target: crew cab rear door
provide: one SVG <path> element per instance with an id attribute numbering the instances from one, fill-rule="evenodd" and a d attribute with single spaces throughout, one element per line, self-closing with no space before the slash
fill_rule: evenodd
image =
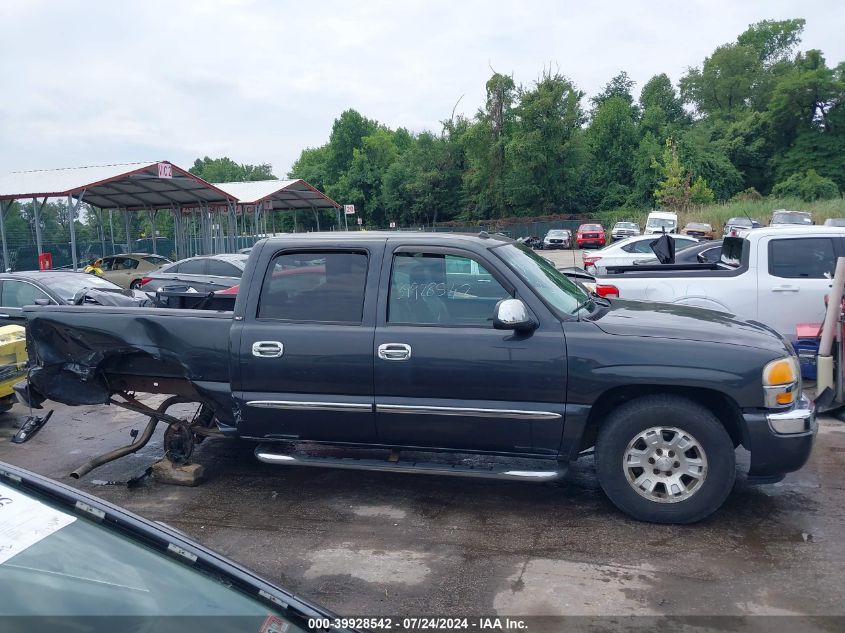
<path id="1" fill-rule="evenodd" d="M 825 312 L 824 297 L 830 290 L 837 257 L 844 256 L 841 237 L 837 235 L 810 234 L 806 236 L 790 234 L 762 237 L 758 243 L 758 318 L 785 336 L 795 339 L 795 326 L 800 323 L 822 323 Z"/>
<path id="2" fill-rule="evenodd" d="M 485 253 L 451 247 L 412 245 L 389 241 L 382 268 L 376 334 L 373 348 L 375 385 L 376 419 L 380 444 L 520 453 L 557 453 L 561 440 L 566 383 L 566 353 L 560 321 L 548 319 L 530 335 L 493 329 L 494 308 L 499 301 L 517 293 L 503 263 L 495 261 L 485 248 Z"/>
<path id="3" fill-rule="evenodd" d="M 246 437 L 371 443 L 376 441 L 373 404 L 373 357 L 374 315 L 381 258 L 381 250 L 364 247 L 340 247 L 286 248 L 270 242 L 262 248 L 258 262 L 265 262 L 262 268 L 255 267 L 249 285 L 241 335 L 231 338 L 239 350 L 239 367 L 233 374 L 233 391 L 240 414 L 239 435 Z M 267 258 L 264 251 L 275 249 Z"/>

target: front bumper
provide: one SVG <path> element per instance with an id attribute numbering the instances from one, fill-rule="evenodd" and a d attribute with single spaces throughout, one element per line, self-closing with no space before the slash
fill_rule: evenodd
<path id="1" fill-rule="evenodd" d="M 798 402 L 789 410 L 773 412 L 762 412 L 757 411 L 743 414 L 745 422 L 745 437 L 743 443 L 751 454 L 751 465 L 748 476 L 750 483 L 768 483 L 779 481 L 787 473 L 800 469 L 807 461 L 810 455 L 817 430 L 816 412 L 813 403 L 803 394 Z"/>
<path id="2" fill-rule="evenodd" d="M 576 240 L 579 247 L 585 245 L 593 245 L 604 246 L 606 241 L 605 238 L 581 238 Z"/>

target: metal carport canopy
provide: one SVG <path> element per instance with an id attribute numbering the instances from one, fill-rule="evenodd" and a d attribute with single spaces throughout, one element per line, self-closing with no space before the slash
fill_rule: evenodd
<path id="1" fill-rule="evenodd" d="M 225 204 L 233 197 L 215 186 L 166 161 L 149 163 L 132 163 L 35 171 L 15 172 L 0 178 L 0 200 L 61 197 L 70 196 L 102 209 L 124 209 L 133 210 L 170 208 L 181 205 L 194 206 L 198 203 L 205 204 Z"/>
<path id="2" fill-rule="evenodd" d="M 339 204 L 303 180 L 297 180 L 272 180 L 241 182 L 214 183 L 215 186 L 237 200 L 239 205 L 252 205 L 260 203 L 272 203 L 272 210 L 319 209 L 333 209 L 340 208 Z"/>
<path id="3" fill-rule="evenodd" d="M 36 244 L 38 252 L 42 253 L 42 240 L 40 224 L 40 212 L 48 198 L 67 197 L 71 218 L 75 219 L 82 201 L 99 209 L 124 209 L 128 247 L 131 251 L 127 211 L 148 210 L 153 228 L 153 252 L 156 252 L 154 216 L 157 209 L 168 208 L 178 214 L 183 205 L 208 209 L 209 205 L 234 203 L 232 197 L 204 180 L 167 161 L 130 163 L 59 169 L 14 172 L 0 178 L 0 228 L 4 270 L 8 268 L 9 258 L 5 232 L 5 215 L 12 201 L 18 199 L 32 199 L 35 218 Z M 69 224 L 73 268 L 77 269 L 77 259 L 74 221 Z"/>

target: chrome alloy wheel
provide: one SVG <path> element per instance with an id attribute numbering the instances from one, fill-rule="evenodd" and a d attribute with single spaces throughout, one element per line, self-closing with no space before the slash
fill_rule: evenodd
<path id="1" fill-rule="evenodd" d="M 660 503 L 674 503 L 686 500 L 700 489 L 707 475 L 707 459 L 701 444 L 690 434 L 678 428 L 672 427 L 652 427 L 641 432 L 628 444 L 623 457 L 623 467 L 628 482 L 637 493 L 648 500 Z"/>

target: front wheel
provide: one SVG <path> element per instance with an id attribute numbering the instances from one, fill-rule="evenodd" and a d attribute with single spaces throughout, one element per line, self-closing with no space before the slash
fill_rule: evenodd
<path id="1" fill-rule="evenodd" d="M 601 428 L 596 443 L 595 458 L 600 484 L 611 501 L 622 511 L 639 520 L 658 523 L 692 523 L 707 517 L 722 505 L 732 489 L 736 473 L 734 445 L 725 428 L 710 411 L 694 402 L 678 396 L 655 395 L 642 397 L 622 405 L 611 413 Z"/>

